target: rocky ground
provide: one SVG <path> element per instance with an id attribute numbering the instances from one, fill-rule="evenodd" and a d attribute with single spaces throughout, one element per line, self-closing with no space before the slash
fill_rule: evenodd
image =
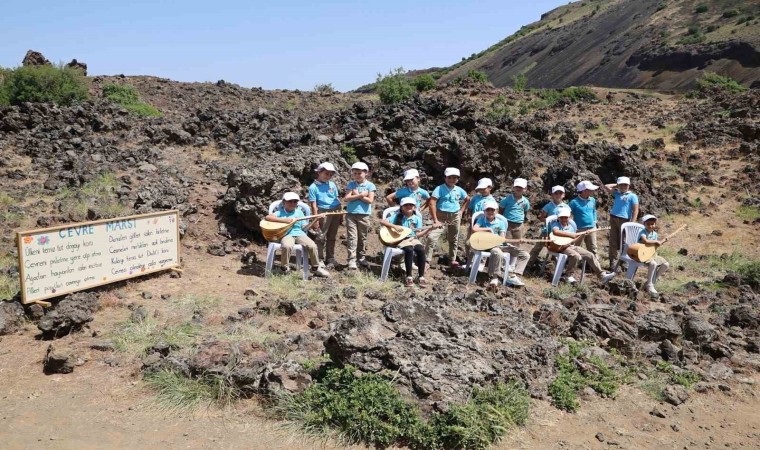
<path id="1" fill-rule="evenodd" d="M 200 446 L 210 438 L 231 447 L 241 444 L 228 434 L 197 433 L 221 420 L 246 439 L 246 424 L 263 422 L 258 397 L 277 391 L 298 392 L 312 382 L 313 370 L 329 361 L 353 365 L 363 371 L 394 373 L 397 387 L 426 411 L 445 410 L 449 403 L 466 400 L 473 386 L 514 378 L 526 383 L 534 400 L 534 421 L 509 438 L 508 446 L 587 447 L 615 442 L 628 447 L 648 447 L 654 444 L 751 446 L 757 442 L 760 422 L 744 415 L 756 408 L 760 365 L 760 295 L 734 272 L 738 265 L 758 259 L 756 180 L 760 164 L 759 92 L 690 98 L 640 91 L 596 91 L 599 101 L 525 109 L 509 118 L 495 114 L 494 100 L 526 106 L 535 94 L 471 85 L 441 88 L 400 106 L 382 106 L 371 95 L 249 90 L 220 81 L 216 84 L 180 83 L 148 77 L 98 77 L 92 83 L 93 102 L 68 108 L 34 104 L 0 109 L 0 177 L 3 231 L 0 252 L 4 280 L 16 277 L 13 231 L 88 219 L 174 208 L 182 213 L 183 272 L 146 277 L 57 300 L 51 309 L 20 305 L 17 299 L 0 304 L 1 377 L 13 390 L 5 397 L 7 416 L 0 427 L 17 434 L 50 415 L 66 420 L 38 402 L 99 409 L 104 415 L 96 422 L 106 429 L 123 413 L 135 423 L 80 441 L 155 445 L 161 438 L 148 436 L 137 443 L 128 434 L 150 423 L 150 392 L 143 375 L 168 369 L 190 378 L 221 377 L 246 399 L 188 422 L 182 412 L 158 422 L 172 431 L 164 444 Z M 416 167 L 426 174 L 422 184 L 430 189 L 442 181 L 443 167 L 454 165 L 462 169 L 462 185 L 469 190 L 482 175 L 495 179 L 497 197 L 506 193 L 514 177 L 530 179 L 529 197 L 537 212 L 550 185 L 563 184 L 571 197 L 580 178 L 609 183 L 619 174 L 631 176 L 644 213 L 661 214 L 666 231 L 686 222 L 692 226 L 663 251 L 674 269 L 663 281 L 661 298 L 651 299 L 640 291 L 641 273 L 634 284 L 618 280 L 603 288 L 590 278 L 579 288 L 552 288 L 543 277 L 526 278 L 526 289 L 489 292 L 439 265 L 431 272 L 432 287 L 409 290 L 397 282 L 379 283 L 380 246 L 372 238 L 372 273 L 352 275 L 339 268 L 331 279 L 305 282 L 289 277 L 262 278 L 265 248 L 257 227 L 269 203 L 288 190 L 306 190 L 318 162 L 329 159 L 339 168 L 338 183 L 343 184 L 354 156 L 370 164 L 373 180 L 384 194 L 399 186 L 402 169 Z M 588 342 L 580 363 L 597 356 L 628 375 L 617 400 L 603 399 L 593 391 L 582 393 L 582 409 L 571 417 L 550 405 L 547 387 L 557 375 L 556 358 L 568 352 L 568 338 Z M 140 118 L 97 98 L 102 84 L 129 83 L 165 114 L 160 118 Z M 659 368 L 696 377 L 688 389 L 663 377 Z M 266 421 L 258 448 L 282 440 Z M 65 447 L 79 442 L 61 430 L 39 435 L 42 440 L 63 438 Z M 101 383 L 107 404 L 99 407 L 86 387 Z M 609 197 L 599 196 L 604 221 Z M 719 426 L 714 410 L 728 411 Z M 538 432 L 549 423 L 552 432 Z"/>

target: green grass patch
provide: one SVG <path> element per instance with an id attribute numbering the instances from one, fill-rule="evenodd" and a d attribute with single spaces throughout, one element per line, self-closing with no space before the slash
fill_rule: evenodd
<path id="1" fill-rule="evenodd" d="M 276 340 L 279 336 L 276 334 L 263 331 L 253 324 L 242 322 L 236 322 L 227 327 L 224 331 L 214 334 L 214 338 L 222 341 L 234 343 L 237 342 L 248 342 L 258 344 L 267 344 Z"/>
<path id="2" fill-rule="evenodd" d="M 760 261 L 749 261 L 751 262 L 744 263 L 740 265 L 736 268 L 736 272 L 742 277 L 742 282 L 756 289 L 760 287 Z"/>
<path id="3" fill-rule="evenodd" d="M 689 370 L 677 367 L 666 361 L 659 361 L 656 366 L 643 369 L 642 372 L 647 378 L 636 383 L 636 386 L 653 399 L 660 401 L 664 399 L 662 392 L 665 387 L 670 384 L 677 384 L 682 386 L 687 389 L 691 389 L 696 383 L 703 380 L 700 375 Z"/>
<path id="4" fill-rule="evenodd" d="M 146 373 L 144 379 L 148 387 L 155 391 L 157 403 L 164 409 L 174 410 L 179 409 L 194 409 L 200 406 L 215 404 L 222 406 L 229 405 L 240 397 L 240 391 L 222 376 L 207 376 L 200 378 L 189 378 L 180 373 L 165 369 L 154 372 Z"/>
<path id="5" fill-rule="evenodd" d="M 556 356 L 555 365 L 557 369 L 557 376 L 548 387 L 549 394 L 555 407 L 569 411 L 576 411 L 580 406 L 578 394 L 583 388 L 590 387 L 602 397 L 610 397 L 614 396 L 621 384 L 625 383 L 625 376 L 598 357 L 583 357 L 583 351 L 587 344 L 574 341 L 568 341 L 568 353 Z"/>
<path id="6" fill-rule="evenodd" d="M 151 315 L 140 321 L 128 320 L 118 325 L 115 330 L 111 333 L 110 337 L 118 351 L 140 355 L 145 353 L 147 349 L 159 343 L 164 343 L 175 349 L 186 349 L 196 344 L 202 332 L 200 325 L 188 322 L 176 324 L 169 324 L 160 322 Z"/>
<path id="7" fill-rule="evenodd" d="M 0 301 L 5 300 L 12 300 L 19 291 L 20 287 L 18 277 L 5 273 L 0 273 Z"/>
<path id="8" fill-rule="evenodd" d="M 113 84 L 105 84 L 102 89 L 103 97 L 123 107 L 132 113 L 140 116 L 147 117 L 162 116 L 161 112 L 151 105 L 140 101 L 139 96 L 135 88 L 129 85 Z"/>
<path id="9" fill-rule="evenodd" d="M 712 72 L 705 72 L 697 81 L 697 91 L 704 92 L 716 89 L 719 90 L 737 93 L 746 91 L 748 89 L 735 80 L 729 77 Z"/>
<path id="10" fill-rule="evenodd" d="M 422 417 L 418 408 L 401 396 L 389 379 L 377 374 L 359 375 L 351 366 L 340 369 L 329 369 L 324 376 L 298 395 L 284 395 L 278 399 L 274 412 L 278 418 L 291 421 L 309 434 L 323 436 L 336 432 L 345 442 L 362 443 L 379 448 L 385 448 L 392 445 L 421 449 L 458 448 L 483 449 L 495 442 L 513 426 L 525 424 L 529 410 L 529 395 L 523 387 L 516 383 L 500 384 L 481 389 L 474 389 L 471 397 L 466 404 L 450 405 L 447 413 L 434 413 L 427 422 Z"/>
<path id="11" fill-rule="evenodd" d="M 131 213 L 132 209 L 120 203 L 115 192 L 121 184 L 120 180 L 112 173 L 103 173 L 95 177 L 78 188 L 63 188 L 55 195 L 60 202 L 60 211 L 69 214 L 73 220 L 83 220 L 87 218 L 89 209 L 93 209 L 101 218 L 109 218 L 121 216 Z"/>
<path id="12" fill-rule="evenodd" d="M 749 206 L 743 205 L 738 208 L 736 213 L 739 218 L 743 220 L 747 220 L 752 221 L 760 219 L 760 208 L 753 206 Z"/>
<path id="13" fill-rule="evenodd" d="M 587 287 L 579 284 L 574 286 L 566 283 L 561 283 L 556 287 L 546 288 L 542 291 L 543 297 L 561 301 L 579 294 L 587 293 L 589 292 Z"/>

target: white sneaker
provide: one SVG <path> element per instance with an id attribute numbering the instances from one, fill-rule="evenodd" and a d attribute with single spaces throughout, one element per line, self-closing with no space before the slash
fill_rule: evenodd
<path id="1" fill-rule="evenodd" d="M 616 275 L 615 272 L 602 272 L 601 275 L 601 279 L 602 283 L 606 283 L 612 280 L 615 276 Z"/>
<path id="2" fill-rule="evenodd" d="M 566 276 L 566 282 L 572 285 L 573 285 L 577 284 L 577 280 L 572 276 L 568 276 L 567 278 Z"/>
<path id="3" fill-rule="evenodd" d="M 318 265 L 319 268 L 323 268 L 324 269 L 326 267 L 324 261 L 320 261 Z"/>
<path id="4" fill-rule="evenodd" d="M 513 274 L 513 275 L 509 276 L 506 282 L 509 285 L 517 287 L 521 287 L 525 285 L 519 277 L 519 276 Z"/>
<path id="5" fill-rule="evenodd" d="M 358 269 L 356 261 L 352 261 L 354 260 L 350 261 L 349 260 L 347 268 L 350 270 L 356 270 Z"/>
<path id="6" fill-rule="evenodd" d="M 330 278 L 330 273 L 322 267 L 317 267 L 313 272 L 315 276 L 321 277 Z"/>
<path id="7" fill-rule="evenodd" d="M 495 287 L 498 286 L 499 282 L 498 278 L 492 278 L 489 283 L 489 284 L 491 287 Z"/>
<path id="8" fill-rule="evenodd" d="M 646 285 L 647 291 L 650 295 L 655 296 L 659 295 L 659 293 L 655 288 L 653 284 L 649 283 Z"/>

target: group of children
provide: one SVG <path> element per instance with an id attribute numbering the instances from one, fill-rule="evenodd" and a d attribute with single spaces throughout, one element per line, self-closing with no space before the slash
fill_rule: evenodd
<path id="1" fill-rule="evenodd" d="M 459 186 L 460 170 L 450 167 L 444 170 L 445 181 L 430 193 L 420 186 L 420 174 L 415 168 L 405 171 L 403 179 L 404 186 L 384 198 L 389 206 L 400 206 L 398 212 L 382 221 L 382 225 L 396 229 L 410 228 L 413 232 L 397 246 L 403 250 L 407 285 L 414 285 L 412 272 L 416 266 L 420 286 L 427 284 L 423 274 L 444 231 L 448 245 L 448 261 L 452 268 L 460 267 L 458 254 L 461 220 L 467 217 L 472 221 L 467 233 L 488 231 L 510 239 L 522 240 L 530 204 L 526 196 L 527 180 L 521 177 L 514 180 L 512 192 L 498 203 L 491 193 L 494 183 L 488 178 L 479 179 L 473 197 Z M 348 248 L 348 270 L 369 266 L 366 257 L 368 235 L 372 226 L 371 214 L 378 188 L 368 180 L 369 168 L 364 162 L 357 162 L 351 166 L 351 180 L 342 193 L 332 178 L 336 172 L 334 165 L 325 161 L 316 168 L 317 176 L 308 191 L 308 200 L 311 210 L 319 215 L 314 222 L 296 224 L 282 240 L 281 263 L 286 272 L 293 245 L 300 244 L 305 247 L 316 276 L 330 276 L 326 269 L 336 267 L 335 246 L 342 215 L 322 215 L 342 210 L 341 196 L 345 202 L 346 244 Z M 605 282 L 614 277 L 620 245 L 620 230 L 623 223 L 636 221 L 639 213 L 639 199 L 630 189 L 630 179 L 621 176 L 616 183 L 601 186 L 614 198 L 610 214 L 609 256 L 611 272 L 603 271 L 598 259 L 596 233 L 583 233 L 597 227 L 596 199 L 593 194 L 600 188 L 587 179 L 576 185 L 577 197 L 568 203 L 564 202 L 565 190 L 561 185 L 552 187 L 549 202 L 539 211 L 539 218 L 543 223 L 541 237 L 553 235 L 578 239 L 573 243 L 558 250 L 568 256 L 564 277 L 567 282 L 574 283 L 578 264 L 582 261 Z M 536 262 L 545 244 L 539 241 L 529 253 L 510 243 L 492 249 L 488 271 L 491 285 L 498 285 L 497 273 L 503 252 L 509 252 L 512 261 L 506 283 L 517 287 L 524 284 L 520 278 L 526 268 Z M 267 216 L 267 220 L 291 223 L 304 216 L 298 207 L 299 195 L 289 191 L 283 196 L 282 207 Z M 642 221 L 645 226 L 638 241 L 658 246 L 661 242 L 656 231 L 656 217 L 647 214 Z M 647 288 L 651 294 L 656 295 L 654 283 L 658 275 L 668 269 L 668 263 L 659 256 L 648 262 L 649 270 Z M 424 229 L 422 211 L 429 211 L 429 226 Z M 316 243 L 307 236 L 307 229 L 313 229 L 317 236 Z M 555 217 L 553 221 L 546 223 L 548 217 Z"/>

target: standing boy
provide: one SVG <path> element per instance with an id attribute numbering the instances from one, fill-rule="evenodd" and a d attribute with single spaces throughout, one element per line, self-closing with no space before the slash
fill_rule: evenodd
<path id="1" fill-rule="evenodd" d="M 508 285 L 519 287 L 524 285 L 520 277 L 523 273 L 528 261 L 528 256 L 527 252 L 509 244 L 502 247 L 495 247 L 490 250 L 488 273 L 490 280 L 490 286 L 495 288 L 498 284 L 497 271 L 501 264 L 503 253 L 506 251 L 516 262 L 514 271 L 508 276 L 506 281 Z M 488 201 L 483 205 L 484 213 L 475 222 L 472 227 L 474 232 L 485 231 L 498 235 L 502 237 L 506 237 L 508 225 L 503 220 L 496 216 L 498 205 L 495 201 Z M 508 266 L 506 270 L 510 269 Z"/>
<path id="2" fill-rule="evenodd" d="M 430 198 L 430 193 L 426 190 L 420 187 L 420 176 L 417 169 L 409 169 L 404 172 L 403 182 L 405 186 L 390 194 L 385 197 L 387 203 L 389 207 L 393 207 L 396 203 L 400 203 L 405 197 L 412 197 L 415 201 L 416 207 L 419 211 L 426 204 Z"/>
<path id="3" fill-rule="evenodd" d="M 339 211 L 341 206 L 338 187 L 331 179 L 336 171 L 334 165 L 328 162 L 323 162 L 316 168 L 317 178 L 310 186 L 308 190 L 308 198 L 312 211 L 319 214 Z M 341 215 L 328 215 L 314 223 L 314 229 L 321 232 L 316 241 L 320 260 L 326 263 L 331 268 L 336 265 L 335 254 L 336 239 L 341 219 Z"/>
<path id="4" fill-rule="evenodd" d="M 430 201 L 430 214 L 435 226 L 440 227 L 444 221 L 449 223 L 446 227 L 446 235 L 449 247 L 448 252 L 451 268 L 459 268 L 459 263 L 456 259 L 458 250 L 460 225 L 463 211 L 467 208 L 470 198 L 462 188 L 457 186 L 460 176 L 460 171 L 456 168 L 449 167 L 444 170 L 445 182 L 434 189 Z M 431 232 L 426 253 L 429 263 L 432 258 L 432 248 L 437 242 L 442 232 L 442 228 L 438 228 Z"/>
<path id="5" fill-rule="evenodd" d="M 360 266 L 367 268 L 369 264 L 366 259 L 366 249 L 368 233 L 371 227 L 371 213 L 376 191 L 375 185 L 367 180 L 369 169 L 366 163 L 358 162 L 351 166 L 352 181 L 347 184 L 345 198 L 347 202 L 346 211 L 346 230 L 348 253 L 348 270 L 357 270 L 357 259 Z"/>
<path id="6" fill-rule="evenodd" d="M 541 231 L 540 240 L 549 235 L 549 231 L 546 227 L 545 222 L 548 216 L 556 215 L 560 208 L 568 208 L 568 205 L 564 202 L 565 190 L 563 186 L 558 185 L 551 188 L 551 199 L 547 204 L 543 206 L 539 213 L 539 218 L 541 222 Z M 528 262 L 528 266 L 531 267 L 539 257 L 541 252 L 546 246 L 544 242 L 536 242 L 530 252 L 530 258 Z"/>
<path id="7" fill-rule="evenodd" d="M 617 183 L 604 185 L 605 191 L 613 193 L 614 201 L 610 213 L 610 227 L 608 256 L 609 256 L 611 270 L 615 270 L 618 262 L 621 233 L 621 228 L 624 223 L 629 222 L 634 222 L 637 220 L 639 211 L 639 200 L 637 195 L 630 191 L 630 178 L 622 176 L 617 179 Z"/>
<path id="8" fill-rule="evenodd" d="M 648 268 L 647 279 L 647 283 L 646 287 L 649 294 L 654 297 L 659 295 L 655 288 L 655 284 L 661 274 L 669 270 L 669 264 L 662 256 L 656 255 L 649 261 L 646 264 Z M 657 232 L 657 218 L 653 215 L 645 215 L 642 219 L 645 229 L 640 232 L 639 239 L 640 243 L 655 245 L 659 247 L 662 243 Z"/>
<path id="9" fill-rule="evenodd" d="M 297 219 L 305 217 L 304 212 L 298 207 L 299 197 L 295 192 L 288 192 L 283 195 L 281 206 L 273 213 L 266 216 L 266 220 L 273 222 L 288 223 L 295 223 L 281 240 L 281 265 L 283 272 L 287 274 L 290 270 L 289 261 L 294 245 L 298 244 L 302 246 L 308 254 L 309 260 L 315 276 L 329 277 L 329 273 L 324 268 L 320 267 L 320 260 L 317 253 L 317 247 L 313 240 L 307 236 L 306 231 L 316 223 L 315 221 L 308 225 L 306 220 L 299 220 Z"/>
<path id="10" fill-rule="evenodd" d="M 526 219 L 526 215 L 530 208 L 530 203 L 524 195 L 527 188 L 527 180 L 523 178 L 516 178 L 513 184 L 513 192 L 502 200 L 499 204 L 501 212 L 508 219 L 508 236 L 514 239 L 522 239 L 523 235 L 523 230 L 522 226 Z"/>
<path id="11" fill-rule="evenodd" d="M 585 180 L 576 185 L 577 197 L 570 201 L 569 206 L 573 215 L 573 218 L 580 233 L 597 227 L 596 199 L 591 195 L 600 187 L 595 185 L 591 181 Z M 589 233 L 584 238 L 583 242 L 588 250 L 597 257 L 597 246 L 596 233 Z"/>

